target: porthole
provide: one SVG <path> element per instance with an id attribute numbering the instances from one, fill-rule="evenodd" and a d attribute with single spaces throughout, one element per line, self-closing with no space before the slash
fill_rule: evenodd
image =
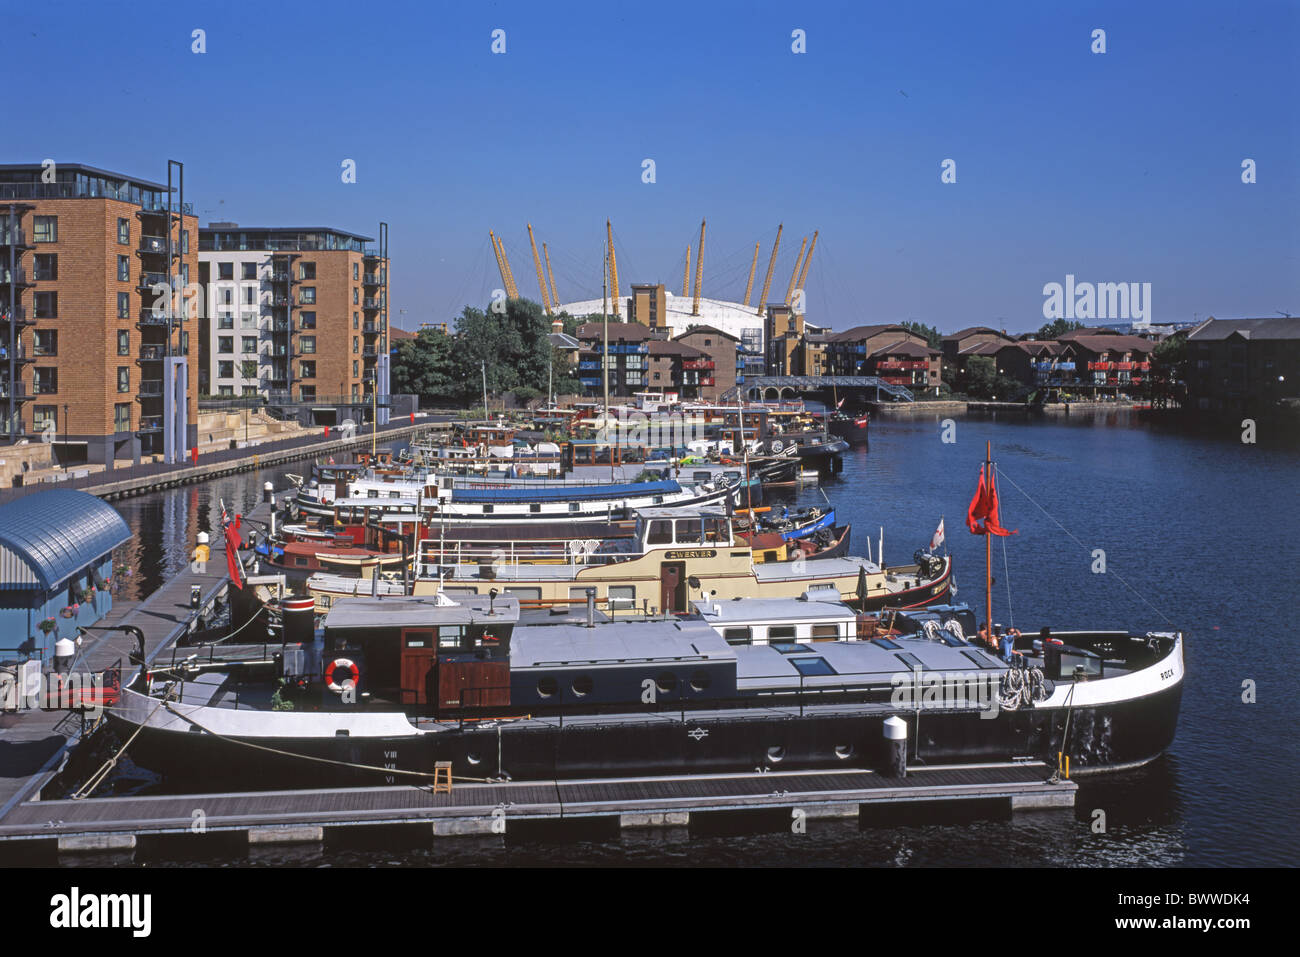
<path id="1" fill-rule="evenodd" d="M 471 765 L 479 765 L 481 762 L 481 758 L 479 754 L 475 752 L 468 752 L 466 756 L 467 762 Z"/>
<path id="2" fill-rule="evenodd" d="M 543 698 L 548 698 L 553 696 L 558 693 L 558 682 L 552 677 L 543 677 L 538 680 L 537 689 L 539 696 Z"/>
<path id="3" fill-rule="evenodd" d="M 711 684 L 711 678 L 706 672 L 697 672 L 690 678 L 690 686 L 693 691 L 700 692 L 707 690 Z"/>
<path id="4" fill-rule="evenodd" d="M 785 748 L 778 746 L 768 747 L 766 754 L 769 762 L 778 763 L 784 759 L 785 755 Z"/>
<path id="5" fill-rule="evenodd" d="M 590 694 L 593 690 L 594 684 L 591 678 L 586 675 L 579 675 L 574 680 L 571 687 L 574 694 L 580 697 Z"/>
<path id="6" fill-rule="evenodd" d="M 672 692 L 676 689 L 677 683 L 676 675 L 672 673 L 666 672 L 657 676 L 655 680 L 657 689 L 660 693 L 667 694 Z"/>
<path id="7" fill-rule="evenodd" d="M 846 760 L 852 757 L 855 753 L 855 748 L 851 745 L 837 745 L 834 750 L 836 757 L 842 760 Z"/>

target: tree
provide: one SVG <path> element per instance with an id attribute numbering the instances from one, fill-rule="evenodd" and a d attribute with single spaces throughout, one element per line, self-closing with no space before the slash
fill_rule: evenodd
<path id="1" fill-rule="evenodd" d="M 969 394 L 978 398 L 989 398 L 996 394 L 997 384 L 997 375 L 995 362 L 991 357 L 983 356 L 972 356 L 967 360 L 965 375 L 965 391 Z"/>
<path id="2" fill-rule="evenodd" d="M 393 392 L 419 395 L 421 399 L 436 404 L 460 402 L 460 388 L 450 375 L 453 344 L 452 337 L 433 329 L 421 329 L 414 339 L 401 340 L 397 345 L 391 368 L 391 383 Z"/>
<path id="3" fill-rule="evenodd" d="M 923 337 L 931 348 L 941 349 L 943 337 L 937 328 L 915 321 L 901 322 L 902 327 L 915 334 Z"/>
<path id="4" fill-rule="evenodd" d="M 1058 339 L 1065 333 L 1086 327 L 1084 323 L 1061 318 L 1057 319 L 1040 327 L 1037 334 L 1040 340 Z"/>

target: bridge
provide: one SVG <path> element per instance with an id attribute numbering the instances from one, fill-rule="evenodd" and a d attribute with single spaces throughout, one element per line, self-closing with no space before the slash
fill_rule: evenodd
<path id="1" fill-rule="evenodd" d="M 877 376 L 826 375 L 822 376 L 781 376 L 762 375 L 758 376 L 746 376 L 744 382 L 725 392 L 719 399 L 723 402 L 735 401 L 743 395 L 747 400 L 758 401 L 791 398 L 802 393 L 830 391 L 871 391 L 875 394 L 869 400 L 879 402 L 883 394 L 899 401 L 913 402 L 914 398 L 910 390 L 903 386 L 892 384 Z"/>

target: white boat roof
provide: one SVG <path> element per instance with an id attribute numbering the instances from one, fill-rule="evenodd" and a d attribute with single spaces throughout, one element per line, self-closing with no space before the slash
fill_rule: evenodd
<path id="1" fill-rule="evenodd" d="M 711 624 L 729 624 L 806 621 L 856 621 L 856 612 L 843 602 L 837 590 L 825 589 L 825 596 L 818 596 L 818 589 L 806 598 L 747 598 L 722 601 L 697 599 L 692 602 L 693 609 Z"/>
<path id="2" fill-rule="evenodd" d="M 698 661 L 730 661 L 736 658 L 735 650 L 706 623 L 697 619 L 678 620 L 626 621 L 599 622 L 590 628 L 583 624 L 544 625 L 517 629 L 512 640 L 510 654 L 511 668 L 550 667 L 572 664 L 586 666 L 632 662 L 661 661 L 675 663 Z"/>
<path id="3" fill-rule="evenodd" d="M 499 594 L 491 602 L 488 596 L 433 596 L 406 596 L 341 598 L 334 601 L 324 620 L 324 627 L 331 630 L 409 627 L 422 627 L 490 622 L 513 623 L 519 619 L 519 602 L 512 595 Z"/>
<path id="4" fill-rule="evenodd" d="M 679 519 L 702 518 L 727 518 L 728 514 L 725 508 L 712 505 L 689 507 L 649 507 L 639 508 L 634 511 L 638 517 L 649 519 Z"/>

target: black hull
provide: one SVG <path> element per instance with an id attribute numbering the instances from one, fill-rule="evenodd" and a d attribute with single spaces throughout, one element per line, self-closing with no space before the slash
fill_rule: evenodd
<path id="1" fill-rule="evenodd" d="M 763 768 L 787 770 L 874 766 L 878 760 L 883 721 L 894 713 L 886 708 L 823 714 L 807 708 L 801 718 L 793 707 L 787 716 L 774 717 L 770 711 L 697 713 L 684 722 L 656 715 L 641 721 L 621 717 L 604 722 L 535 724 L 466 724 L 464 729 L 397 738 L 257 739 L 260 746 L 330 761 L 428 773 L 438 760 L 451 761 L 456 777 L 483 779 L 505 773 L 515 780 L 748 772 Z M 140 733 L 129 750 L 138 765 L 162 774 L 168 790 L 220 790 L 425 784 L 424 778 L 340 766 L 256 749 L 205 734 L 149 729 Z M 991 762 L 1033 757 L 1055 767 L 1067 721 L 1066 708 L 1002 712 L 995 719 L 982 719 L 977 711 L 922 711 L 918 725 L 915 711 L 896 712 L 909 724 L 909 763 L 930 765 Z M 1148 696 L 1110 704 L 1075 708 L 1068 716 L 1071 777 L 1144 765 L 1162 754 L 1174 740 L 1182 683 Z M 137 729 L 109 713 L 112 728 L 123 739 Z"/>

